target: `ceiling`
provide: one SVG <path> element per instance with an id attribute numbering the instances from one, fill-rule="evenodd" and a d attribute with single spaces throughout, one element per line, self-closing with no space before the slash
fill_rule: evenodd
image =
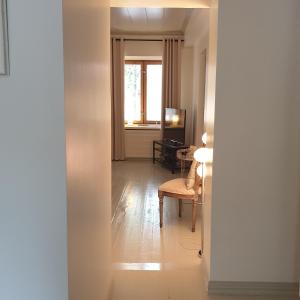
<path id="1" fill-rule="evenodd" d="M 111 7 L 163 7 L 176 8 L 174 7 L 181 8 L 207 8 L 211 7 L 211 0 L 110 0 L 110 3 Z"/>
<path id="2" fill-rule="evenodd" d="M 174 33 L 181 34 L 183 33 L 191 15 L 193 9 L 174 8 L 136 8 L 111 8 L 111 31 L 114 33 L 142 33 L 146 34 L 163 33 Z"/>

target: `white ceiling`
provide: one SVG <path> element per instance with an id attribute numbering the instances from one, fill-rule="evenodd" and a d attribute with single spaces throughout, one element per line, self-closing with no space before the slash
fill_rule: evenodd
<path id="1" fill-rule="evenodd" d="M 179 8 L 207 8 L 211 7 L 211 0 L 110 0 L 111 7 L 154 7 Z"/>
<path id="2" fill-rule="evenodd" d="M 111 32 L 116 33 L 183 33 L 191 15 L 192 9 L 172 8 L 133 8 L 111 8 Z"/>

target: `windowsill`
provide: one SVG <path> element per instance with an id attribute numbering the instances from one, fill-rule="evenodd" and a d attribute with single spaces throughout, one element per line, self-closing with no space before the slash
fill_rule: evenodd
<path id="1" fill-rule="evenodd" d="M 128 130 L 159 130 L 161 129 L 161 125 L 159 124 L 133 124 L 131 125 L 125 124 L 125 129 Z"/>

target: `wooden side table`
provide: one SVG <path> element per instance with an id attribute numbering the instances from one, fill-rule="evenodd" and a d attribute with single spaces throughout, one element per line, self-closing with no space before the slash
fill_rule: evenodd
<path id="1" fill-rule="evenodd" d="M 192 161 L 193 161 L 193 155 L 194 151 L 189 147 L 189 149 L 183 149 L 177 150 L 177 158 L 180 162 L 181 172 L 181 177 L 184 177 L 184 173 L 186 169 L 188 163 L 189 166 Z M 195 146 L 195 150 L 197 149 Z"/>
<path id="2" fill-rule="evenodd" d="M 178 165 L 177 152 L 179 149 L 186 149 L 190 147 L 188 146 L 183 144 L 172 140 L 154 140 L 153 143 L 153 163 L 158 162 L 164 165 L 169 169 L 171 170 L 172 174 L 174 174 L 176 169 L 180 168 L 179 167 Z M 156 154 L 158 153 L 160 154 L 157 158 Z"/>

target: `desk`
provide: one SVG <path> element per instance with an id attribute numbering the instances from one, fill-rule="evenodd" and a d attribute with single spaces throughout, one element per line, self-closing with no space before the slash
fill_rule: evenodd
<path id="1" fill-rule="evenodd" d="M 172 174 L 174 174 L 176 169 L 180 168 L 179 164 L 178 166 L 178 161 L 176 156 L 177 150 L 190 148 L 189 147 L 189 146 L 176 142 L 169 140 L 154 140 L 153 143 L 153 163 L 158 162 L 164 165 L 171 170 Z M 157 151 L 159 153 L 159 157 L 156 156 Z"/>

